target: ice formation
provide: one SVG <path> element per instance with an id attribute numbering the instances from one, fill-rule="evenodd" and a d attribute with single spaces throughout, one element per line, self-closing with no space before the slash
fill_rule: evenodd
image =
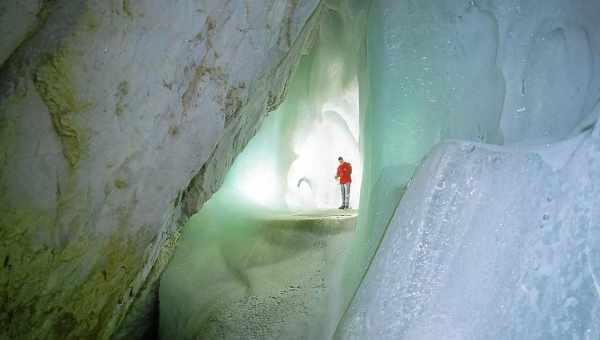
<path id="1" fill-rule="evenodd" d="M 370 91 L 362 135 L 366 142 L 364 188 L 358 236 L 355 248 L 356 259 L 348 267 L 352 283 L 358 284 L 366 267 L 370 267 L 337 331 L 337 339 L 599 339 L 600 311 L 598 229 L 596 192 L 598 184 L 598 131 L 589 132 L 597 119 L 600 82 L 599 68 L 600 35 L 596 17 L 600 12 L 597 1 L 416 1 L 373 0 L 369 11 L 367 60 Z M 397 207 L 413 171 L 417 173 Z M 435 144 L 451 139 L 463 140 L 444 143 L 431 150 Z M 347 285 L 347 292 L 354 293 L 353 286 Z"/>
<path id="2" fill-rule="evenodd" d="M 531 150 L 502 148 L 463 142 L 449 142 L 436 147 L 419 169 L 390 224 L 384 239 L 338 334 L 338 339 L 416 339 L 423 340 L 446 339 L 598 339 L 600 335 L 600 292 L 598 283 L 600 252 L 598 240 L 598 204 L 594 197 L 600 173 L 599 140 L 596 130 L 593 137 L 589 133 L 544 149 L 545 156 Z"/>

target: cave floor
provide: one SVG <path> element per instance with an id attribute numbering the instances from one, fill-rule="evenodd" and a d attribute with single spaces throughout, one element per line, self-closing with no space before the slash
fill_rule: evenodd
<path id="1" fill-rule="evenodd" d="M 320 210 L 314 209 L 316 210 L 311 210 L 299 212 L 290 212 L 287 216 L 291 219 L 316 219 L 327 219 L 352 218 L 357 217 L 358 210 L 354 209 L 343 209 L 345 210 L 337 209 L 328 209 Z"/>
<path id="2" fill-rule="evenodd" d="M 330 302 L 338 298 L 335 288 L 341 284 L 342 268 L 355 229 L 357 210 L 328 209 L 296 212 L 261 212 L 253 216 L 244 227 L 243 233 L 224 232 L 216 237 L 212 237 L 211 249 L 199 245 L 193 257 L 207 259 L 201 264 L 196 263 L 191 275 L 198 276 L 193 290 L 181 288 L 180 292 L 191 292 L 184 300 L 194 302 L 184 313 L 185 324 L 177 336 L 206 339 L 320 339 L 332 332 L 334 311 L 328 309 L 337 304 Z M 181 318 L 175 322 L 181 323 Z"/>
<path id="3" fill-rule="evenodd" d="M 307 226 L 314 222 L 323 222 L 321 223 L 325 228 L 331 221 L 353 219 L 358 216 L 358 210 L 354 209 L 316 209 L 314 210 L 293 211 L 283 212 L 273 212 L 259 213 L 258 215 L 259 219 L 266 221 L 278 221 L 296 222 L 301 224 L 304 222 Z"/>

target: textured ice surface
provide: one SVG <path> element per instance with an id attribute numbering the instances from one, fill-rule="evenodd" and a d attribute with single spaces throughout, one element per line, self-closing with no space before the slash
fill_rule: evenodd
<path id="1" fill-rule="evenodd" d="M 387 227 L 387 234 L 349 312 L 339 329 L 338 339 L 598 339 L 599 298 L 593 273 L 597 273 L 597 224 L 592 221 L 595 185 L 590 162 L 593 152 L 590 141 L 573 159 L 569 157 L 583 137 L 557 144 L 592 125 L 598 114 L 600 75 L 598 69 L 600 38 L 597 21 L 600 5 L 597 1 L 417 1 L 373 0 L 369 13 L 367 54 L 369 97 L 362 133 L 365 144 L 364 192 L 353 261 L 348 265 L 351 281 L 358 282 Z M 447 144 L 435 150 L 417 176 L 394 216 L 394 211 L 415 168 L 436 143 L 449 138 L 512 145 L 503 152 L 486 147 L 472 147 L 471 153 L 461 151 L 462 144 Z"/>
<path id="2" fill-rule="evenodd" d="M 371 190 L 364 195 L 364 217 L 374 229 L 368 233 L 378 240 L 383 227 L 396 205 L 381 205 L 381 197 L 388 196 L 397 203 L 399 196 L 393 191 L 400 191 L 421 159 L 435 144 L 448 138 L 478 141 L 497 144 L 533 141 L 557 141 L 572 135 L 597 102 L 600 83 L 600 69 L 592 67 L 599 62 L 600 38 L 597 16 L 600 12 L 600 3 L 592 0 L 506 1 L 471 1 L 449 0 L 437 1 L 375 0 L 371 3 L 368 25 L 368 105 L 364 120 L 363 135 L 365 143 L 365 180 Z M 378 215 L 387 216 L 380 222 L 373 223 Z"/>
<path id="3" fill-rule="evenodd" d="M 462 142 L 449 142 L 436 147 L 417 171 L 390 225 L 374 260 L 340 329 L 337 339 L 407 339 L 414 340 L 457 339 L 526 339 L 531 340 L 600 339 L 600 243 L 598 191 L 600 187 L 600 137 L 596 136 L 587 135 L 557 146 L 543 147 L 550 155 L 555 148 L 564 149 L 553 157 L 553 164 L 564 164 L 556 169 L 536 153 Z"/>
<path id="4" fill-rule="evenodd" d="M 381 256 L 398 262 L 383 271 L 371 267 L 371 281 L 363 283 L 361 303 L 355 304 L 353 317 L 368 319 L 344 324 L 365 327 L 369 336 L 356 339 L 384 339 L 376 332 L 407 336 L 411 339 L 437 338 L 423 330 L 446 332 L 440 338 L 452 338 L 452 330 L 456 330 L 459 338 L 494 339 L 529 338 L 524 332 L 546 322 L 548 334 L 579 334 L 581 339 L 586 334 L 573 329 L 583 329 L 594 322 L 579 315 L 569 319 L 580 324 L 569 324 L 561 318 L 575 308 L 590 315 L 594 312 L 589 289 L 575 292 L 568 308 L 550 301 L 546 291 L 517 287 L 513 295 L 501 293 L 516 276 L 504 272 L 504 265 L 525 276 L 529 267 L 522 262 L 532 245 L 515 236 L 526 226 L 547 214 L 531 205 L 544 202 L 538 191 L 549 190 L 556 196 L 550 204 L 557 212 L 575 208 L 573 201 L 590 188 L 575 183 L 578 177 L 562 169 L 560 175 L 549 172 L 564 167 L 573 142 L 561 143 L 591 126 L 598 116 L 597 104 L 600 97 L 600 69 L 594 66 L 600 62 L 599 2 L 592 0 L 498 0 L 476 1 L 444 0 L 372 0 L 368 23 L 367 72 L 360 85 L 368 101 L 365 107 L 361 135 L 364 142 L 364 171 L 357 241 L 348 266 L 349 282 L 359 283 L 384 233 L 420 232 L 409 222 L 421 219 L 428 235 L 438 240 L 455 240 L 472 251 L 453 255 L 442 241 L 426 243 L 427 250 L 456 272 L 441 273 L 436 262 L 418 262 L 411 254 L 412 244 L 399 242 L 379 250 Z M 437 144 L 449 139 L 503 145 L 510 149 L 500 152 L 504 175 L 488 182 L 493 167 L 482 167 L 479 173 L 472 173 L 475 184 L 455 178 L 452 193 L 472 184 L 474 192 L 486 192 L 486 196 L 475 196 L 463 205 L 453 205 L 452 201 L 429 202 L 425 192 L 429 187 L 450 185 L 436 180 L 437 168 L 428 163 L 431 171 L 418 169 L 422 184 L 404 199 L 412 201 L 412 209 L 423 208 L 422 215 L 395 215 L 395 222 L 390 224 L 407 183 L 422 160 Z M 435 291 L 436 284 L 455 286 L 455 291 L 444 288 L 446 301 L 485 296 L 498 279 L 498 296 L 515 304 L 522 294 L 545 303 L 518 311 L 528 318 L 537 311 L 530 327 L 513 314 L 507 319 L 512 307 L 498 305 L 498 313 L 474 307 L 467 301 L 462 305 L 444 301 L 441 296 L 427 297 L 439 301 L 437 308 L 423 300 L 410 300 L 408 296 L 383 299 L 392 292 L 392 281 L 402 293 L 424 296 L 427 289 Z M 574 255 L 557 266 L 548 266 L 567 289 L 564 294 L 576 291 L 565 283 L 572 282 L 565 271 L 567 266 L 589 273 L 582 261 Z M 588 228 L 581 222 L 575 222 L 569 227 L 564 224 L 535 229 L 549 239 L 562 237 L 554 228 Z M 490 248 L 490 256 L 501 254 L 504 258 L 490 267 L 477 266 L 486 259 L 477 250 Z M 526 152 L 538 153 L 540 168 L 527 168 L 519 159 Z M 438 318 L 438 323 L 427 317 L 417 325 L 413 306 L 404 303 L 412 303 Z M 570 182 L 569 198 L 559 195 L 557 181 Z M 470 158 L 457 162 L 453 172 L 469 172 Z M 457 157 L 451 146 L 447 145 L 435 152 L 451 159 Z M 539 255 L 542 259 L 567 256 L 565 252 L 556 250 Z M 419 278 L 406 272 L 410 266 L 421 266 L 416 271 L 433 276 Z M 570 161 L 568 169 L 585 168 L 585 158 Z M 460 317 L 444 311 L 446 305 L 465 309 Z M 493 243 L 484 237 L 496 237 L 490 226 L 499 224 L 498 242 Z M 384 284 L 390 276 L 389 289 L 372 288 L 373 281 Z M 466 275 L 461 269 L 482 270 L 481 275 Z M 448 224 L 453 218 L 465 218 L 465 223 Z M 423 290 L 401 290 L 412 285 L 421 285 Z M 465 279 L 454 285 L 445 276 Z M 468 297 L 459 289 L 461 284 L 473 294 Z M 370 297 L 384 305 L 368 304 Z M 577 212 L 572 212 L 572 221 L 580 218 Z M 482 275 L 498 270 L 496 277 Z M 409 210 L 409 203 L 403 202 L 401 208 Z M 497 318 L 496 326 L 486 318 Z M 495 333 L 504 325 L 506 333 Z M 486 327 L 471 326 L 481 321 Z M 511 250 L 494 249 L 491 244 Z M 469 331 L 460 332 L 463 323 Z M 501 301 L 490 294 L 490 301 Z"/>

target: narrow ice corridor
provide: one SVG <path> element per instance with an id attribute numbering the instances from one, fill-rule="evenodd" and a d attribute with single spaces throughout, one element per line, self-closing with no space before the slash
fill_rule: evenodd
<path id="1" fill-rule="evenodd" d="M 234 161 L 220 189 L 187 224 L 174 256 L 161 279 L 160 292 L 160 334 L 162 339 L 259 339 L 264 340 L 327 339 L 333 336 L 343 303 L 339 288 L 342 284 L 345 266 L 355 233 L 361 193 L 362 171 L 358 66 L 356 57 L 361 41 L 342 40 L 332 31 L 339 30 L 340 13 L 332 10 L 322 13 L 321 30 L 307 49 L 287 86 L 287 98 L 276 110 L 268 114 L 257 133 Z M 340 156 L 352 166 L 349 209 L 338 209 L 342 202 L 339 180 L 335 178 Z"/>
<path id="2" fill-rule="evenodd" d="M 361 168 L 358 144 L 358 112 L 356 83 L 352 82 L 341 96 L 325 102 L 321 111 L 311 115 L 311 107 L 305 98 L 295 96 L 296 84 L 307 74 L 302 64 L 289 91 L 291 100 L 267 117 L 261 129 L 234 163 L 221 188 L 189 222 L 172 261 L 162 277 L 160 293 L 161 305 L 160 333 L 163 339 L 325 339 L 332 336 L 340 310 L 330 310 L 339 305 L 336 287 L 340 286 L 343 267 L 355 231 L 357 209 L 337 209 L 341 201 L 339 184 L 334 179 L 339 154 L 353 163 L 351 206 L 358 208 Z"/>
<path id="3" fill-rule="evenodd" d="M 356 123 L 358 111 L 352 111 L 357 96 L 351 94 L 337 99 L 338 108 L 328 101 L 326 109 L 309 121 L 309 112 L 293 112 L 294 107 L 285 103 L 267 118 L 261 129 L 233 165 L 221 188 L 189 222 L 172 261 L 161 279 L 160 297 L 161 301 L 160 333 L 163 339 L 325 339 L 332 336 L 340 310 L 331 310 L 339 305 L 336 287 L 340 287 L 343 267 L 355 231 L 357 209 L 337 209 L 341 199 L 339 186 L 334 179 L 338 155 L 344 155 L 346 160 L 354 160 L 353 183 L 355 190 L 351 197 L 351 206 L 358 208 L 361 170 L 357 131 L 351 131 L 349 126 Z M 350 109 L 343 118 L 336 110 Z M 349 91 L 357 89 L 350 86 Z"/>

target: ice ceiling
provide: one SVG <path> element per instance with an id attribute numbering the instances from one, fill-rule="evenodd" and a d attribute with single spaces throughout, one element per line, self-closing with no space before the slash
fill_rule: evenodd
<path id="1" fill-rule="evenodd" d="M 484 1 L 436 0 L 412 0 L 332 1 L 320 29 L 318 47 L 301 62 L 295 81 L 290 85 L 288 100 L 266 120 L 262 130 L 233 167 L 229 180 L 233 195 L 242 195 L 254 204 L 284 208 L 318 208 L 335 206 L 338 191 L 331 179 L 336 157 L 340 153 L 364 171 L 357 231 L 339 287 L 343 295 L 329 302 L 342 316 L 335 338 L 343 340 L 386 339 L 567 339 L 594 340 L 600 338 L 600 250 L 599 245 L 600 138 L 597 126 L 600 94 L 600 3 L 594 0 L 488 0 Z"/>

